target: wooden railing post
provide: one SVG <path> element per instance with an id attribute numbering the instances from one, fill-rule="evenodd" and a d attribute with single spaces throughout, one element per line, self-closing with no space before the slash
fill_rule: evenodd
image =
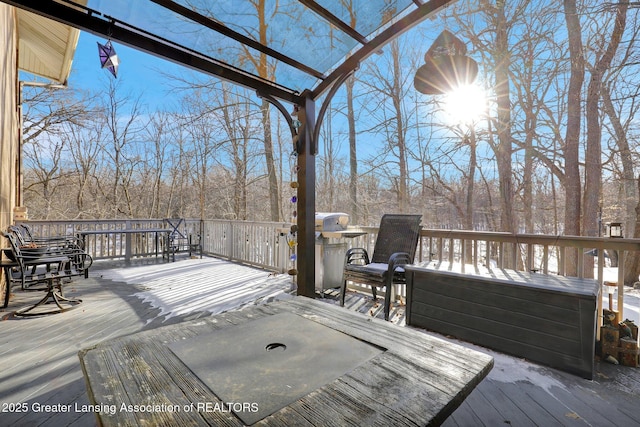
<path id="1" fill-rule="evenodd" d="M 618 250 L 618 289 L 617 306 L 620 317 L 621 320 L 625 319 L 623 311 L 624 311 L 624 279 L 625 275 L 624 266 L 624 262 L 625 256 L 627 251 L 623 250 Z"/>
<path id="2" fill-rule="evenodd" d="M 132 236 L 129 232 L 124 235 L 125 241 L 125 257 L 124 257 L 126 262 L 130 262 L 132 253 Z M 130 229 L 131 225 L 130 221 L 126 221 L 125 224 L 125 229 Z"/>

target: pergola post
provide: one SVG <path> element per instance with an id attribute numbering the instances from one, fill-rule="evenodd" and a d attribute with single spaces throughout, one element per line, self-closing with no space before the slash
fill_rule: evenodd
<path id="1" fill-rule="evenodd" d="M 307 90 L 300 97 L 299 111 L 298 116 L 301 123 L 298 142 L 298 201 L 298 276 L 297 280 L 298 286 L 297 294 L 313 298 L 315 297 L 315 183 L 316 179 L 315 162 L 315 147 L 317 143 L 314 139 L 315 117 L 315 103 Z"/>

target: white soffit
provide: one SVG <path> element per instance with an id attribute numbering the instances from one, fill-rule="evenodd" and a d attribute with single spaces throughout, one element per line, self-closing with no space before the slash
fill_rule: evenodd
<path id="1" fill-rule="evenodd" d="M 57 83 L 65 84 L 71 71 L 71 67 L 80 32 L 79 30 L 21 9 L 15 9 L 18 29 L 18 67 L 22 70 L 51 80 Z M 86 0 L 76 2 L 86 4 Z"/>

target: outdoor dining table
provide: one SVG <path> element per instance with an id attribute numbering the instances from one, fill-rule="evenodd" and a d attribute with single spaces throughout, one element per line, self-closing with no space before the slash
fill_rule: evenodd
<path id="1" fill-rule="evenodd" d="M 133 256 L 133 252 L 132 235 L 139 234 L 154 234 L 156 252 L 156 256 L 160 253 L 158 249 L 160 246 L 160 239 L 162 238 L 163 242 L 161 254 L 169 261 L 169 251 L 168 247 L 169 235 L 174 231 L 166 228 L 158 228 L 140 229 L 127 229 L 86 230 L 76 232 L 77 236 L 82 240 L 83 249 L 87 250 L 87 237 L 91 235 L 95 236 L 100 235 L 124 235 L 125 251 L 123 255 L 126 262 L 129 262 Z M 85 278 L 88 278 L 88 268 L 85 272 Z"/>
<path id="2" fill-rule="evenodd" d="M 200 319 L 187 321 L 110 340 L 80 351 L 79 356 L 86 381 L 90 404 L 86 409 L 95 412 L 99 425 L 305 425 L 439 425 L 453 412 L 493 367 L 493 357 L 417 329 L 395 325 L 325 302 L 299 296 L 287 300 L 252 306 Z"/>

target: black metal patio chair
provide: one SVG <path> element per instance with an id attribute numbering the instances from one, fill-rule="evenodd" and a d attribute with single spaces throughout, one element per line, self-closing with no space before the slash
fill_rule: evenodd
<path id="1" fill-rule="evenodd" d="M 84 252 L 83 243 L 77 236 L 71 235 L 64 235 L 41 237 L 34 236 L 30 226 L 26 224 L 19 224 L 17 225 L 10 225 L 7 230 L 8 233 L 12 233 L 21 247 L 38 247 L 47 248 L 47 252 L 51 253 L 58 252 L 73 253 Z"/>
<path id="2" fill-rule="evenodd" d="M 169 253 L 173 261 L 175 261 L 175 254 L 180 251 L 187 250 L 190 258 L 194 252 L 198 254 L 202 259 L 202 248 L 201 237 L 199 234 L 194 237 L 187 229 L 187 224 L 184 218 L 165 218 L 164 221 L 171 232 L 168 237 Z"/>
<path id="3" fill-rule="evenodd" d="M 13 237 L 17 246 L 29 256 L 34 253 L 37 254 L 46 254 L 49 256 L 67 256 L 70 261 L 67 269 L 75 272 L 83 273 L 90 268 L 93 262 L 93 258 L 84 250 L 82 240 L 75 236 L 69 235 L 42 237 L 35 237 L 32 232 L 29 226 L 25 224 L 18 225 L 10 225 L 6 232 L 11 235 L 6 238 Z"/>
<path id="4" fill-rule="evenodd" d="M 348 281 L 371 286 L 373 297 L 377 301 L 377 287 L 385 288 L 384 314 L 385 320 L 389 320 L 392 289 L 393 284 L 405 283 L 404 265 L 413 263 L 415 255 L 417 244 L 419 238 L 421 215 L 385 214 L 381 220 L 372 258 L 370 258 L 365 248 L 352 248 L 347 251 L 345 259 L 344 275 L 340 293 L 340 305 L 344 306 L 346 289 Z"/>
<path id="5" fill-rule="evenodd" d="M 4 303 L 3 307 L 7 307 L 11 290 L 12 284 L 20 284 L 22 290 L 46 290 L 45 296 L 33 305 L 14 311 L 15 316 L 35 316 L 47 314 L 59 313 L 73 308 L 81 303 L 81 299 L 72 299 L 64 297 L 62 287 L 64 282 L 82 274 L 77 267 L 86 265 L 86 259 L 91 258 L 85 253 L 71 253 L 51 252 L 49 247 L 21 247 L 19 239 L 12 230 L 7 233 L 1 233 L 9 242 L 10 248 L 3 250 L 3 254 L 8 257 L 11 261 L 1 261 L 6 281 Z M 39 311 L 34 309 L 53 302 L 56 307 Z M 44 283 L 44 288 L 35 286 Z"/>

